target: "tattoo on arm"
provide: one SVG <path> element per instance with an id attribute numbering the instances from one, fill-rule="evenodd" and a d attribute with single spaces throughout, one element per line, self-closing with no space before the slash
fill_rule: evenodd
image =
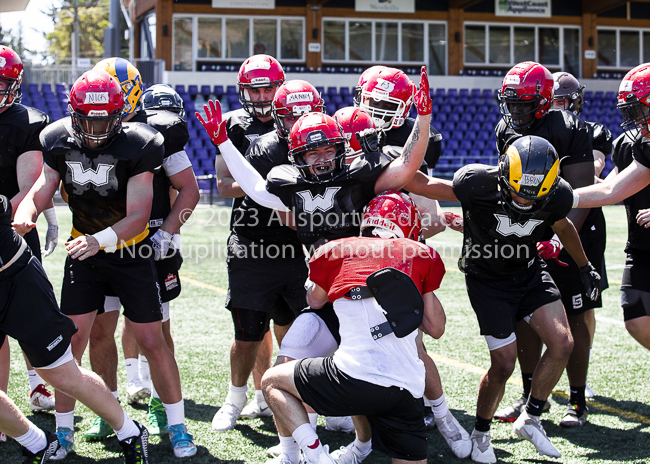
<path id="1" fill-rule="evenodd" d="M 413 148 L 416 143 L 419 139 L 420 133 L 420 129 L 418 124 L 416 123 L 413 128 L 412 132 L 407 141 L 404 148 L 402 155 L 404 162 L 404 164 L 408 164 Z"/>

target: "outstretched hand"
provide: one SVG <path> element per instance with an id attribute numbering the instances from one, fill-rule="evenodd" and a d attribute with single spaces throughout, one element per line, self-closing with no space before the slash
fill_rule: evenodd
<path id="1" fill-rule="evenodd" d="M 207 121 L 204 120 L 201 115 L 197 112 L 195 114 L 197 118 L 208 134 L 213 144 L 217 146 L 228 140 L 226 129 L 226 121 L 222 120 L 222 114 L 220 102 L 218 101 L 209 100 L 209 105 L 204 104 L 204 109 Z"/>
<path id="2" fill-rule="evenodd" d="M 418 115 L 428 115 L 432 113 L 432 101 L 430 96 L 429 81 L 426 66 L 422 66 L 421 71 L 421 77 L 420 86 L 418 90 L 414 96 L 415 104 L 417 111 Z"/>

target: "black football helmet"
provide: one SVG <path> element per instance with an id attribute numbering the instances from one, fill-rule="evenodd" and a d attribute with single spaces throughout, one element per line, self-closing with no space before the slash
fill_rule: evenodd
<path id="1" fill-rule="evenodd" d="M 185 115 L 183 101 L 179 94 L 170 86 L 166 84 L 155 84 L 148 88 L 144 93 L 142 99 L 142 104 L 144 109 L 160 109 L 170 111 L 178 114 L 182 119 Z"/>
<path id="2" fill-rule="evenodd" d="M 507 214 L 516 220 L 520 220 L 527 216 L 531 216 L 548 202 L 555 190 L 559 181 L 559 157 L 553 146 L 545 139 L 535 136 L 525 136 L 516 139 L 500 157 L 498 165 L 498 172 L 502 203 Z M 512 198 L 513 193 L 520 197 L 535 202 L 528 204 L 523 204 Z"/>
<path id="3" fill-rule="evenodd" d="M 584 105 L 584 93 L 585 85 L 581 85 L 577 79 L 572 74 L 565 72 L 557 72 L 553 74 L 554 86 L 553 109 L 562 109 L 570 111 L 577 115 L 580 114 Z M 565 99 L 569 101 L 568 108 L 564 104 L 561 108 L 556 103 L 560 101 L 565 102 Z"/>

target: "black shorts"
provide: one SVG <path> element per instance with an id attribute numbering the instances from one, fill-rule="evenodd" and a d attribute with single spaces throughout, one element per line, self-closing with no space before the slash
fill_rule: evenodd
<path id="1" fill-rule="evenodd" d="M 427 459 L 427 435 L 424 427 L 422 398 L 414 398 L 408 390 L 397 387 L 384 387 L 350 377 L 336 367 L 331 357 L 325 358 L 306 358 L 298 361 L 295 368 L 294 379 L 296 387 L 303 401 L 321 415 L 332 416 L 365 415 L 372 427 L 372 448 L 393 458 L 414 461 Z"/>
<path id="2" fill-rule="evenodd" d="M 623 272 L 621 288 L 621 305 L 623 309 L 625 321 L 632 320 L 644 316 L 650 316 L 650 287 L 647 282 L 650 282 L 650 260 L 641 256 L 630 253 L 626 256 L 625 266 Z"/>
<path id="3" fill-rule="evenodd" d="M 105 253 L 102 249 L 95 255 L 83 261 L 66 257 L 61 302 L 61 311 L 67 315 L 78 315 L 103 310 L 106 295 L 113 293 L 119 297 L 124 310 L 124 315 L 131 321 L 137 323 L 147 323 L 163 320 L 159 287 L 153 259 L 145 253 L 139 254 L 139 245 L 118 249 L 115 253 Z"/>
<path id="4" fill-rule="evenodd" d="M 259 246 L 244 237 L 231 233 L 228 243 L 228 257 L 227 262 L 229 286 L 226 302 L 227 309 L 237 308 L 272 313 L 276 308 L 281 311 L 286 308 L 296 313 L 306 307 L 306 293 L 304 285 L 308 275 L 308 270 L 304 255 L 272 259 L 267 257 L 260 258 Z M 277 306 L 281 298 L 285 304 Z"/>
<path id="5" fill-rule="evenodd" d="M 488 335 L 499 339 L 508 338 L 515 330 L 517 322 L 530 315 L 537 309 L 545 305 L 560 299 L 560 293 L 551 276 L 536 263 L 521 278 L 504 280 L 483 280 L 469 275 L 465 275 L 467 291 L 470 301 L 478 319 L 481 335 Z"/>
<path id="6" fill-rule="evenodd" d="M 0 281 L 0 347 L 6 335 L 16 339 L 30 362 L 36 368 L 46 367 L 54 363 L 66 353 L 72 337 L 77 331 L 76 325 L 67 317 L 60 312 L 52 287 L 39 261 L 28 249 L 13 265 L 1 274 L 8 273 Z"/>
<path id="7" fill-rule="evenodd" d="M 231 308 L 230 310 L 235 330 L 235 339 L 242 341 L 261 341 L 269 330 L 270 324 L 270 320 L 273 319 L 274 323 L 279 326 L 286 326 L 292 323 L 297 316 L 297 313 L 288 308 L 285 301 L 280 298 L 272 312 L 264 312 L 247 309 Z"/>
<path id="8" fill-rule="evenodd" d="M 547 270 L 553 278 L 561 294 L 563 304 L 568 315 L 579 315 L 590 309 L 602 307 L 602 291 L 596 301 L 591 300 L 585 293 L 578 266 L 569 255 L 567 251 L 563 249 L 559 256 L 560 261 L 570 265 L 565 267 L 559 265 L 553 260 L 547 260 Z M 585 254 L 596 270 L 601 273 L 604 268 L 604 256 L 606 241 L 605 221 L 601 208 L 591 211 L 580 233 L 580 237 Z"/>

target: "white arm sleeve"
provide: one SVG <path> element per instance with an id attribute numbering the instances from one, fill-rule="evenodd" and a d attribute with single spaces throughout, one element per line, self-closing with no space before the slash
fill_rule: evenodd
<path id="1" fill-rule="evenodd" d="M 290 211 L 277 196 L 270 193 L 266 190 L 266 181 L 240 153 L 234 146 L 230 140 L 228 140 L 218 146 L 220 152 L 223 157 L 230 172 L 239 185 L 249 197 L 262 206 L 284 212 Z"/>

